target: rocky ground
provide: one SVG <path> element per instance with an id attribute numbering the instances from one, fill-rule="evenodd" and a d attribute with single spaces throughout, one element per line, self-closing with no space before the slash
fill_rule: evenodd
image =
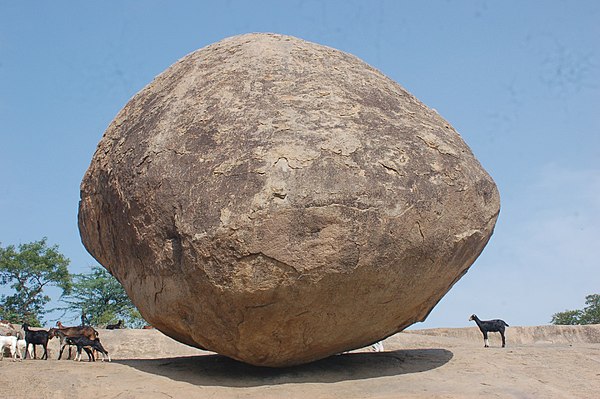
<path id="1" fill-rule="evenodd" d="M 507 348 L 500 348 L 500 338 L 495 333 L 490 336 L 491 348 L 483 348 L 483 340 L 477 328 L 417 330 L 397 334 L 384 341 L 386 352 L 374 353 L 366 349 L 333 357 L 307 365 L 284 369 L 257 368 L 177 343 L 155 330 L 100 330 L 100 338 L 114 360 L 110 363 L 57 360 L 58 341 L 51 340 L 50 361 L 30 360 L 13 362 L 6 358 L 0 362 L 0 398 L 245 398 L 584 398 L 596 398 L 600 389 L 600 325 L 570 327 L 547 326 L 531 327 L 511 327 L 507 329 Z"/>

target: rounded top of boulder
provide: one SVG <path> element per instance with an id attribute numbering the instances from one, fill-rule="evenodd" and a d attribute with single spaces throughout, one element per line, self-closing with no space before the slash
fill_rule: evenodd
<path id="1" fill-rule="evenodd" d="M 454 129 L 446 121 L 389 78 L 350 54 L 292 37 L 272 34 L 250 34 L 229 38 L 189 54 L 167 69 L 128 103 L 106 130 L 82 183 L 79 222 L 83 242 L 93 256 L 119 279 L 146 320 L 175 339 L 254 364 L 280 366 L 302 363 L 372 343 L 426 317 L 431 309 L 476 259 L 491 235 L 499 210 L 499 197 L 495 184 Z"/>

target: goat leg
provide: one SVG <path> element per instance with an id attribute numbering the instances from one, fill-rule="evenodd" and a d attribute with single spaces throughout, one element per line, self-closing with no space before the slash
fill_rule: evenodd
<path id="1" fill-rule="evenodd" d="M 83 347 L 83 348 L 88 356 L 88 362 L 92 362 L 93 360 L 95 363 L 95 359 L 91 350 L 87 347 Z"/>
<path id="2" fill-rule="evenodd" d="M 61 348 L 59 354 L 58 360 L 61 360 L 62 355 L 64 350 L 66 346 L 66 343 L 61 343 Z"/>

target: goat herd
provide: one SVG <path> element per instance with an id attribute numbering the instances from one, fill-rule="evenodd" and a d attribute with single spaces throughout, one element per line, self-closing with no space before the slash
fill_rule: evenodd
<path id="1" fill-rule="evenodd" d="M 95 361 L 96 356 L 94 352 L 100 352 L 102 356 L 102 361 L 106 360 L 111 361 L 110 356 L 100 342 L 98 333 L 93 327 L 89 326 L 66 327 L 59 321 L 56 328 L 31 330 L 26 323 L 22 325 L 22 331 L 17 331 L 11 323 L 1 320 L 0 325 L 3 331 L 16 332 L 16 335 L 0 335 L 0 361 L 3 357 L 5 349 L 9 349 L 14 362 L 18 356 L 21 359 L 36 358 L 36 346 L 41 345 L 45 351 L 41 358 L 48 360 L 47 346 L 50 339 L 57 337 L 60 341 L 60 349 L 58 360 L 62 357 L 65 347 L 69 346 L 69 359 L 71 354 L 71 346 L 75 346 L 77 350 L 75 360 L 81 361 L 81 353 L 84 349 L 88 357 L 88 361 Z M 484 336 L 484 347 L 489 347 L 488 332 L 499 332 L 502 339 L 502 347 L 505 347 L 505 327 L 509 327 L 507 323 L 499 319 L 482 321 L 474 314 L 468 319 L 475 322 Z M 119 329 L 124 328 L 122 319 L 116 324 L 108 325 L 106 329 Z M 383 351 L 383 345 L 380 341 L 372 345 L 374 351 Z M 143 328 L 151 328 L 150 325 Z"/>
<path id="2" fill-rule="evenodd" d="M 6 321 L 2 320 L 0 326 L 4 332 L 11 335 L 0 335 L 0 360 L 4 357 L 4 353 L 6 349 L 10 350 L 10 354 L 14 362 L 18 358 L 22 359 L 36 359 L 36 346 L 41 345 L 44 351 L 41 359 L 48 359 L 48 353 L 47 349 L 48 341 L 55 337 L 59 339 L 60 343 L 60 349 L 58 360 L 62 357 L 64 349 L 69 346 L 69 359 L 71 355 L 71 346 L 75 346 L 77 350 L 75 360 L 80 361 L 82 349 L 86 352 L 89 361 L 95 361 L 97 352 L 102 353 L 102 361 L 106 360 L 111 361 L 109 354 L 102 345 L 99 339 L 99 335 L 97 330 L 90 326 L 65 327 L 61 322 L 57 322 L 57 328 L 50 328 L 49 330 L 39 329 L 32 330 L 29 325 L 24 323 L 21 329 L 17 330 L 12 324 Z M 118 329 L 123 328 L 123 322 L 119 320 L 119 324 L 107 325 L 107 329 Z"/>

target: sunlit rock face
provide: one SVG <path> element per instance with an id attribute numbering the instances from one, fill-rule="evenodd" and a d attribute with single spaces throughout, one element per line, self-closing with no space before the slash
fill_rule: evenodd
<path id="1" fill-rule="evenodd" d="M 304 363 L 370 344 L 423 319 L 476 259 L 491 236 L 499 211 L 499 195 L 494 183 L 452 126 L 396 83 L 352 55 L 292 37 L 269 34 L 249 34 L 226 39 L 192 53 L 178 61 L 131 99 L 106 130 L 82 183 L 79 222 L 83 243 L 93 256 L 120 281 L 146 320 L 169 336 L 193 346 L 204 348 L 252 364 L 278 367 Z"/>

